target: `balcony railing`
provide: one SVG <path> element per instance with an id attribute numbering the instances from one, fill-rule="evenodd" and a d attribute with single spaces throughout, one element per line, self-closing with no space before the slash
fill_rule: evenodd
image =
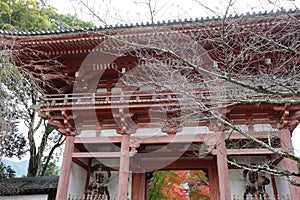
<path id="1" fill-rule="evenodd" d="M 291 200 L 289 196 L 290 195 L 285 195 L 281 196 L 279 195 L 276 197 L 269 197 L 268 195 L 257 197 L 253 197 L 252 195 L 248 195 L 245 199 L 243 196 L 233 195 L 232 196 L 232 200 Z M 68 199 L 66 200 L 105 200 L 109 199 L 105 196 L 95 195 L 69 195 Z M 109 200 L 113 200 L 115 199 L 111 199 Z"/>
<path id="2" fill-rule="evenodd" d="M 244 196 L 233 195 L 232 198 L 232 200 L 290 200 L 290 199 L 289 195 L 285 195 L 281 196 L 279 195 L 276 197 L 271 197 L 267 195 L 261 196 L 257 196 L 247 195 L 245 199 Z"/>
<path id="3" fill-rule="evenodd" d="M 169 92 L 159 93 L 144 93 L 146 92 L 140 93 L 141 92 L 135 93 L 126 92 L 122 93 L 107 93 L 103 94 L 93 93 L 79 93 L 65 94 L 47 95 L 41 99 L 40 106 L 51 106 L 74 105 L 97 104 L 103 104 L 134 103 L 148 103 L 163 102 L 178 101 L 183 98 L 177 94 Z"/>
<path id="4" fill-rule="evenodd" d="M 172 92 L 166 91 L 160 92 L 150 91 L 146 92 L 142 91 L 129 91 L 117 92 L 95 93 L 78 93 L 62 94 L 46 95 L 41 99 L 40 106 L 55 106 L 78 105 L 93 104 L 136 103 L 147 103 L 172 102 L 182 102 L 180 103 L 188 102 L 190 103 L 200 101 L 206 104 L 226 103 L 231 102 L 237 102 L 258 103 L 262 101 L 270 103 L 279 103 L 282 101 L 279 99 L 269 99 L 264 95 L 257 95 L 253 96 L 253 94 L 243 94 L 243 96 L 237 95 L 230 93 L 221 93 L 217 91 L 200 91 L 202 90 L 185 94 L 181 93 Z M 294 99 L 290 99 L 291 104 L 296 102 Z M 289 101 L 286 98 L 285 101 Z"/>
<path id="5" fill-rule="evenodd" d="M 111 199 L 105 195 L 69 195 L 68 199 L 66 200 L 113 200 L 115 199 Z"/>

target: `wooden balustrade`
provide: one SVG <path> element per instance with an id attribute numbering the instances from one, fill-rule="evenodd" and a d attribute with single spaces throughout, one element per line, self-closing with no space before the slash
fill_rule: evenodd
<path id="1" fill-rule="evenodd" d="M 115 200 L 113 199 L 109 199 L 107 196 L 103 195 L 101 195 L 97 194 L 99 195 L 94 194 L 96 195 L 92 195 L 88 194 L 90 195 L 69 195 L 67 200 Z"/>
<path id="2" fill-rule="evenodd" d="M 286 200 L 291 200 L 289 196 L 290 195 L 281 195 L 283 196 L 278 195 L 277 197 L 270 197 L 267 195 L 266 195 L 263 197 L 253 197 L 252 195 L 248 195 L 246 198 L 246 199 L 242 196 L 234 195 L 232 195 L 232 200 Z M 69 195 L 68 199 L 66 200 L 107 200 L 107 198 L 106 196 L 94 195 Z M 110 200 L 115 200 L 113 199 L 112 199 Z"/>
<path id="3" fill-rule="evenodd" d="M 291 200 L 289 196 L 290 195 L 281 195 L 283 196 L 278 195 L 277 197 L 271 197 L 266 194 L 267 195 L 261 196 L 257 196 L 247 195 L 247 197 L 246 198 L 242 197 L 244 196 L 232 195 L 232 200 Z"/>
<path id="4" fill-rule="evenodd" d="M 177 101 L 182 98 L 177 94 L 168 92 L 166 93 L 135 93 L 125 92 L 123 93 L 107 93 L 103 94 L 93 93 L 80 93 L 64 94 L 48 95 L 41 99 L 40 106 L 48 106 L 63 105 L 86 104 L 96 103 L 100 104 L 111 103 L 144 103 L 173 101 Z"/>
<path id="5" fill-rule="evenodd" d="M 183 96 L 184 95 L 179 93 L 173 92 L 151 92 L 129 91 L 125 91 L 116 93 L 115 92 L 99 93 L 81 93 L 61 94 L 45 95 L 41 100 L 41 106 L 48 106 L 63 105 L 86 104 L 96 103 L 100 104 L 119 103 L 145 103 L 149 102 L 149 103 L 173 101 L 189 101 L 189 98 L 194 100 L 201 99 L 202 102 L 206 102 L 221 103 L 225 101 L 229 97 L 221 95 L 217 92 L 211 91 L 199 91 L 191 93 L 191 97 L 187 95 Z M 263 98 L 262 96 L 257 98 Z"/>

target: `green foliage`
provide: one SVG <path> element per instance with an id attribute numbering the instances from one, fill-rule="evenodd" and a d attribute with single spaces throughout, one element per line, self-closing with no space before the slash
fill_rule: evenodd
<path id="1" fill-rule="evenodd" d="M 163 194 L 162 190 L 165 186 L 165 179 L 171 171 L 155 171 L 152 176 L 150 180 L 149 179 L 148 188 L 148 200 L 162 200 L 168 198 Z"/>
<path id="2" fill-rule="evenodd" d="M 60 171 L 60 169 L 57 165 L 56 167 L 56 163 L 54 162 L 50 162 L 50 164 L 49 162 L 46 170 L 43 174 L 43 176 L 58 176 Z M 44 156 L 43 163 L 47 160 L 47 155 L 45 158 Z"/>
<path id="3" fill-rule="evenodd" d="M 1 161 L 1 158 L 0 160 L 0 182 L 5 178 L 14 178 L 16 174 L 16 172 L 11 168 L 12 167 L 5 164 Z"/>
<path id="4" fill-rule="evenodd" d="M 2 154 L 1 156 L 11 157 L 15 156 L 19 158 L 21 158 L 24 154 L 26 151 L 26 141 L 23 135 L 19 133 L 18 132 L 16 128 L 15 128 L 10 132 L 6 132 L 5 136 L 1 134 L 1 150 Z M 16 127 L 16 123 L 12 126 Z"/>
<path id="5" fill-rule="evenodd" d="M 55 13 L 57 12 L 53 12 L 49 14 L 49 15 L 51 23 L 50 29 L 57 29 L 72 28 L 76 28 L 89 27 L 93 26 L 93 23 L 91 22 L 87 22 L 76 19 L 78 18 L 74 15 L 68 14 L 64 15 Z"/>
<path id="6" fill-rule="evenodd" d="M 45 5 L 44 1 L 40 0 L 0 0 L 0 29 L 5 30 L 13 30 L 15 29 L 21 31 L 34 31 L 49 30 L 63 28 L 77 28 L 85 26 L 91 26 L 94 25 L 90 22 L 85 22 L 81 20 L 77 19 L 77 17 L 69 14 L 67 15 L 57 14 L 55 7 Z"/>
<path id="7" fill-rule="evenodd" d="M 153 175 L 149 181 L 148 186 L 148 199 L 151 200 L 155 200 L 164 199 L 165 197 L 161 191 L 164 185 L 164 180 L 163 176 L 162 171 L 155 171 L 153 174 Z"/>
<path id="8" fill-rule="evenodd" d="M 0 28 L 6 30 L 18 29 L 19 30 L 27 30 L 31 31 L 40 30 L 47 30 L 50 25 L 47 19 L 47 13 L 44 8 L 40 7 L 38 1 L 30 0 L 1 0 L 0 4 L 2 9 L 1 16 Z"/>
<path id="9" fill-rule="evenodd" d="M 202 170 L 164 170 L 160 171 L 155 171 L 152 176 L 148 183 L 148 199 L 151 200 L 199 200 L 197 199 L 210 200 L 210 194 L 208 182 L 208 178 L 206 177 L 206 173 Z"/>
<path id="10" fill-rule="evenodd" d="M 20 74 L 13 68 L 2 59 L 2 67 L 0 71 L 0 132 L 0 156 L 4 156 L 8 157 L 17 156 L 19 159 L 25 153 L 26 141 L 24 135 L 20 133 L 17 127 L 20 118 L 21 118 L 23 111 L 18 108 L 19 104 L 18 103 L 19 100 L 18 97 L 14 96 L 14 92 L 10 89 L 14 88 L 16 91 L 20 88 L 15 86 L 18 85 Z"/>
<path id="11" fill-rule="evenodd" d="M 37 117 L 35 112 L 32 108 L 37 104 L 38 92 L 28 81 L 29 77 L 24 77 L 13 63 L 14 59 L 14 52 L 10 52 L 9 46 L 8 48 L 0 51 L 0 157 L 4 156 L 9 157 L 16 156 L 20 158 L 27 150 L 30 154 L 28 170 L 28 175 L 33 176 L 38 175 L 38 168 L 42 168 L 42 174 L 56 174 L 57 170 L 54 163 L 49 158 L 53 159 L 52 155 L 55 149 L 59 147 L 63 143 L 64 139 L 58 136 L 53 136 L 53 132 L 54 128 L 49 126 L 45 126 L 45 130 L 41 134 L 42 141 L 38 146 L 35 140 L 35 135 L 39 127 L 42 123 L 36 121 Z M 21 31 L 37 31 L 67 28 L 76 28 L 88 26 L 92 26 L 92 22 L 85 22 L 72 15 L 62 15 L 57 13 L 55 8 L 51 6 L 47 6 L 43 0 L 0 0 L 0 29 L 5 30 L 12 31 L 16 30 Z M 23 133 L 20 133 L 17 127 L 20 122 L 24 122 L 28 129 L 27 136 L 28 146 Z M 45 152 L 49 152 L 46 162 L 42 163 Z"/>

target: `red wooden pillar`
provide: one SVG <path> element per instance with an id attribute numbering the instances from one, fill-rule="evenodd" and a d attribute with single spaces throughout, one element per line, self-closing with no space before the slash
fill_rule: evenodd
<path id="1" fill-rule="evenodd" d="M 146 191 L 146 173 L 134 173 L 132 179 L 132 200 L 143 200 L 145 199 Z"/>
<path id="2" fill-rule="evenodd" d="M 215 200 L 220 200 L 219 184 L 217 168 L 216 163 L 213 164 L 213 165 L 208 168 L 209 185 L 210 195 L 210 199 Z"/>
<path id="3" fill-rule="evenodd" d="M 217 167 L 219 182 L 220 200 L 230 200 L 231 198 L 229 180 L 229 176 L 227 160 L 227 150 L 225 144 L 225 136 L 224 132 L 220 132 L 222 133 L 219 133 L 217 147 L 216 146 L 217 156 Z"/>
<path id="4" fill-rule="evenodd" d="M 294 154 L 294 150 L 291 138 L 291 134 L 289 130 L 285 129 L 284 129 L 280 131 L 280 135 L 281 143 L 283 151 L 286 151 L 290 153 L 290 154 Z M 285 168 L 289 171 L 299 172 L 299 169 L 296 162 L 290 159 L 286 158 L 283 159 Z M 288 181 L 290 192 L 290 198 L 294 200 L 295 199 L 299 199 L 300 195 L 300 191 L 299 187 L 293 185 L 289 182 Z M 296 177 L 292 177 L 296 179 L 294 180 L 300 181 L 300 179 Z"/>
<path id="5" fill-rule="evenodd" d="M 91 173 L 90 175 L 90 172 L 92 164 L 92 160 L 90 157 L 88 160 L 88 165 L 86 179 L 85 190 L 87 190 L 89 185 Z"/>
<path id="6" fill-rule="evenodd" d="M 67 198 L 68 188 L 70 176 L 72 161 L 72 154 L 74 150 L 74 136 L 66 136 L 65 148 L 64 149 L 62 165 L 61 167 L 59 180 L 57 193 L 56 198 L 58 200 L 66 200 Z"/>
<path id="7" fill-rule="evenodd" d="M 274 196 L 275 200 L 278 200 L 278 192 L 276 184 L 275 178 L 272 174 L 271 176 L 271 180 Z"/>
<path id="8" fill-rule="evenodd" d="M 128 187 L 129 169 L 129 165 L 130 159 L 129 154 L 130 140 L 130 136 L 128 135 L 122 135 L 120 158 L 119 178 L 118 189 L 118 200 L 127 200 Z"/>

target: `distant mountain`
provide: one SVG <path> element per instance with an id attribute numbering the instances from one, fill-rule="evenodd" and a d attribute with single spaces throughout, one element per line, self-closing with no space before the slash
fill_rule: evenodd
<path id="1" fill-rule="evenodd" d="M 28 160 L 20 161 L 13 161 L 5 159 L 2 159 L 3 163 L 7 164 L 5 165 L 10 165 L 16 172 L 16 177 L 21 177 L 26 175 L 27 173 L 27 169 L 29 161 Z"/>

